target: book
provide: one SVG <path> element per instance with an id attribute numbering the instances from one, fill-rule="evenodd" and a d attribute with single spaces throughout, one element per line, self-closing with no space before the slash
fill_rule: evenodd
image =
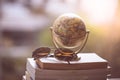
<path id="1" fill-rule="evenodd" d="M 88 69 L 84 70 L 86 69 L 81 70 L 83 69 L 77 70 L 79 69 L 75 70 L 77 69 L 73 70 L 64 70 L 46 69 L 39 68 L 37 64 L 36 66 L 36 63 L 33 58 L 29 58 L 27 59 L 27 63 L 26 68 L 27 72 L 26 76 L 27 74 L 30 78 L 28 79 L 33 80 L 106 80 L 107 78 L 107 73 L 108 75 L 107 70 L 108 72 L 107 68 L 97 68 Z"/>
<path id="2" fill-rule="evenodd" d="M 36 76 L 35 78 L 30 77 L 27 79 L 26 77 L 26 80 L 106 80 L 106 77 L 104 76 L 105 77 L 101 76 L 94 76 L 96 75 L 92 76 L 84 76 L 86 75 L 82 76 L 84 75 L 74 76 L 75 75 L 71 76 L 56 76 L 56 75 L 49 77 L 51 76 L 43 75 L 45 76 L 38 75 L 40 76 Z M 52 73 L 51 72 L 51 74 L 52 74 Z"/>
<path id="3" fill-rule="evenodd" d="M 81 57 L 81 59 L 77 61 L 70 61 L 70 63 L 69 65 L 67 61 L 62 61 L 55 59 L 57 58 L 51 57 L 42 58 L 38 60 L 36 60 L 37 65 L 42 69 L 53 69 L 58 70 L 56 69 L 61 70 L 59 69 L 64 70 L 83 70 L 94 69 L 103 68 L 107 68 L 108 64 L 108 62 L 104 59 L 98 56 L 97 54 L 93 53 L 90 54 L 89 52 L 89 54 L 86 53 L 82 54 L 78 54 L 78 57 Z"/>

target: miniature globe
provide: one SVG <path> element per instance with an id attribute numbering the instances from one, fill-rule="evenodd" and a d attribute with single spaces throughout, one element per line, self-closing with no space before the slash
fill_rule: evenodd
<path id="1" fill-rule="evenodd" d="M 53 31 L 53 35 L 52 33 L 55 42 L 60 46 L 66 48 L 76 47 L 80 45 L 81 45 L 81 44 L 85 37 L 86 33 L 86 28 L 84 23 L 82 19 L 78 15 L 71 13 L 66 13 L 68 14 L 64 14 L 57 18 L 54 23 L 52 27 Z"/>

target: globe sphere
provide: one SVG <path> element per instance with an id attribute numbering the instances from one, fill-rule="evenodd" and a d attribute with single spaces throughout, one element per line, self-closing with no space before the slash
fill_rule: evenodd
<path id="1" fill-rule="evenodd" d="M 52 28 L 53 26 L 53 33 L 54 31 L 53 36 L 55 40 L 60 46 L 65 47 L 74 47 L 80 45 L 81 41 L 84 40 L 86 33 L 86 28 L 84 23 L 85 22 L 81 19 L 82 18 L 77 15 L 72 13 L 66 13 L 68 14 L 64 14 L 58 17 L 53 24 Z"/>

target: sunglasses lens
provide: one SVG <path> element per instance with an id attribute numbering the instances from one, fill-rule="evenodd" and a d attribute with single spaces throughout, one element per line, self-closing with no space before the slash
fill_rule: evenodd
<path id="1" fill-rule="evenodd" d="M 35 59 L 45 57 L 49 54 L 51 50 L 49 49 L 51 48 L 45 47 L 41 47 L 39 48 L 34 51 L 33 52 L 32 57 Z"/>
<path id="2" fill-rule="evenodd" d="M 60 49 L 55 50 L 54 55 L 58 60 L 69 61 L 75 60 L 77 58 L 77 54 L 76 54 L 71 50 L 63 48 L 58 48 Z"/>

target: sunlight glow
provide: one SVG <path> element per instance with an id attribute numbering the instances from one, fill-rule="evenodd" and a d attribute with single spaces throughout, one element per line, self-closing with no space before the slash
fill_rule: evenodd
<path id="1" fill-rule="evenodd" d="M 102 23 L 110 22 L 115 14 L 116 9 L 118 4 L 118 0 L 81 0 L 80 5 L 81 3 L 80 7 L 87 15 L 87 16 L 90 20 L 91 22 L 99 24 Z"/>

